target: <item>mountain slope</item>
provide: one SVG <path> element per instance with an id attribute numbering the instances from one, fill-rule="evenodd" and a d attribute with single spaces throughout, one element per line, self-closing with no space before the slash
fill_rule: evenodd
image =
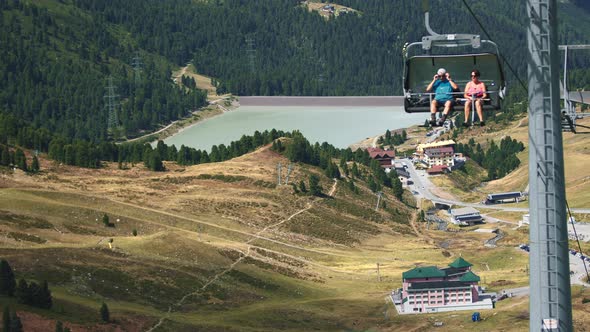
<path id="1" fill-rule="evenodd" d="M 353 301 L 348 305 L 362 311 L 364 301 L 357 290 L 347 294 L 344 290 L 354 286 L 349 277 L 362 274 L 363 266 L 373 260 L 373 254 L 362 249 L 362 242 L 382 238 L 391 241 L 411 233 L 409 222 L 411 210 L 386 194 L 387 207 L 374 211 L 375 196 L 359 181 L 359 194 L 352 193 L 345 184 L 322 177 L 321 184 L 327 193 L 334 187 L 333 197 L 319 198 L 294 194 L 291 186 L 276 187 L 274 170 L 277 162 L 289 162 L 267 148 L 226 162 L 182 168 L 169 164 L 169 171 L 162 176 L 137 167 L 127 171 L 109 167 L 92 171 L 65 166 L 54 166 L 42 159 L 46 173 L 33 177 L 16 174 L 4 179 L 0 195 L 0 218 L 11 221 L 0 227 L 9 236 L 2 241 L 0 252 L 18 272 L 18 277 L 36 280 L 48 280 L 54 293 L 56 308 L 65 308 L 62 313 L 52 310 L 45 313 L 66 321 L 93 325 L 96 320 L 85 318 L 97 299 L 107 301 L 117 321 L 140 315 L 139 322 L 155 324 L 162 317 L 168 317 L 164 325 L 166 330 L 202 328 L 216 330 L 243 330 L 243 320 L 249 330 L 273 330 L 280 326 L 286 330 L 296 331 L 305 326 L 327 330 L 337 326 L 350 326 L 349 320 L 316 307 L 316 302 L 332 302 Z M 295 166 L 290 180 L 299 182 L 318 170 L 303 164 Z M 101 220 L 105 213 L 115 227 L 105 227 Z M 282 313 L 289 313 L 292 320 L 280 323 Z M 252 310 L 265 319 L 250 320 Z M 170 305 L 174 316 L 165 315 Z M 362 324 L 375 324 L 373 318 Z"/>
<path id="2" fill-rule="evenodd" d="M 326 20 L 316 13 L 307 11 L 298 1 L 270 1 L 246 2 L 234 0 L 197 2 L 188 0 L 150 1 L 84 1 L 0 1 L 0 19 L 2 47 L 0 51 L 0 112 L 13 115 L 35 128 L 41 127 L 70 139 L 80 139 L 97 142 L 112 138 L 138 135 L 189 114 L 205 103 L 205 93 L 192 87 L 188 90 L 175 88 L 170 75 L 177 67 L 192 61 L 198 72 L 214 78 L 218 93 L 229 92 L 240 95 L 384 95 L 400 94 L 402 65 L 401 50 L 405 42 L 419 40 L 425 32 L 420 6 L 414 1 L 371 1 L 344 0 L 342 4 L 359 11 L 340 15 L 334 19 Z M 496 1 L 472 1 L 470 5 L 521 78 L 526 77 L 524 58 L 526 42 L 522 23 L 525 19 L 524 7 Z M 451 4 L 433 0 L 432 28 L 441 33 L 460 32 L 484 34 L 459 0 Z M 586 34 L 589 14 L 572 3 L 560 3 L 560 43 L 590 43 Z M 586 54 L 573 55 L 572 87 L 587 87 L 589 61 Z M 109 76 L 113 80 L 117 120 L 109 117 L 105 86 L 109 85 Z M 511 92 L 516 99 L 525 97 L 513 77 L 509 75 Z"/>

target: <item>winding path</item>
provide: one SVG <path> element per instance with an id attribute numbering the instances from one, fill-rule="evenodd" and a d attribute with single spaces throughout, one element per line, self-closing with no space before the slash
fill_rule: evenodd
<path id="1" fill-rule="evenodd" d="M 253 235 L 249 240 L 244 243 L 249 245 L 248 246 L 247 250 L 236 260 L 224 270 L 210 278 L 201 288 L 196 291 L 185 294 L 179 301 L 169 306 L 167 313 L 152 327 L 146 332 L 152 332 L 164 323 L 165 320 L 170 316 L 174 309 L 182 306 L 186 300 L 192 296 L 198 295 L 205 291 L 208 287 L 222 276 L 232 271 L 236 265 L 246 258 L 250 256 L 250 252 L 253 246 L 250 245 L 251 242 L 259 238 L 261 234 L 270 229 L 278 227 L 284 223 L 293 219 L 294 217 L 307 211 L 313 207 L 313 203 L 309 202 L 305 208 L 299 210 L 288 217 L 274 224 L 267 226 Z M 334 183 L 331 188 L 328 195 L 333 197 L 334 194 L 337 187 L 337 180 L 334 178 Z"/>

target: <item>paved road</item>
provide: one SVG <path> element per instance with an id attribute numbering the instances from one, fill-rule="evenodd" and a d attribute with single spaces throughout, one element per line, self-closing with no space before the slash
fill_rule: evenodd
<path id="1" fill-rule="evenodd" d="M 402 162 L 407 165 L 407 169 L 411 176 L 414 183 L 409 186 L 410 190 L 417 192 L 415 196 L 419 199 L 427 199 L 436 202 L 450 205 L 463 206 L 509 211 L 524 212 L 528 212 L 528 208 L 511 207 L 500 205 L 488 205 L 473 203 L 468 203 L 459 201 L 443 199 L 433 194 L 431 191 L 435 186 L 428 178 L 425 171 L 420 170 L 416 170 L 412 162 L 408 159 L 401 160 L 395 162 Z M 570 254 L 570 269 L 573 273 L 570 278 L 572 284 L 577 284 L 590 286 L 590 284 L 583 282 L 582 279 L 586 276 L 585 263 L 590 271 L 590 264 L 581 260 L 581 259 Z M 518 287 L 520 288 L 506 289 L 505 291 L 515 296 L 529 295 L 529 287 Z M 590 225 L 576 224 L 576 230 L 579 235 L 590 237 Z M 571 212 L 584 213 L 590 213 L 590 209 L 580 208 L 574 208 Z M 568 229 L 571 233 L 573 230 L 571 224 L 569 224 Z M 500 220 L 493 218 L 497 222 Z"/>
<path id="2" fill-rule="evenodd" d="M 411 176 L 414 184 L 409 186 L 410 190 L 416 191 L 419 193 L 418 198 L 424 198 L 434 202 L 454 206 L 452 205 L 459 206 L 499 210 L 515 212 L 521 212 L 528 213 L 529 209 L 528 207 L 513 207 L 499 204 L 497 205 L 487 205 L 479 203 L 473 203 L 451 200 L 441 198 L 435 195 L 431 192 L 431 188 L 436 187 L 428 180 L 428 176 L 425 171 L 420 170 L 416 170 L 412 162 L 408 158 L 403 160 L 396 160 L 396 162 L 403 162 L 408 166 L 407 169 Z M 590 208 L 571 208 L 572 213 L 581 213 L 590 214 Z"/>

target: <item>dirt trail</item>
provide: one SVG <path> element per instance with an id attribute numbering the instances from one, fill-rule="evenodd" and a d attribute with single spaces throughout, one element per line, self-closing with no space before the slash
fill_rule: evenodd
<path id="1" fill-rule="evenodd" d="M 328 195 L 329 196 L 333 197 L 335 190 L 336 192 L 337 184 L 337 179 L 334 179 L 334 183 L 333 183 L 332 187 L 329 192 Z"/>
<path id="2" fill-rule="evenodd" d="M 152 332 L 164 323 L 164 322 L 176 307 L 181 307 L 188 298 L 200 294 L 219 278 L 227 273 L 232 271 L 236 265 L 240 263 L 244 259 L 250 256 L 250 253 L 252 246 L 248 246 L 247 251 L 227 268 L 209 279 L 199 290 L 186 294 L 177 302 L 169 306 L 167 313 L 151 328 L 146 332 Z M 268 226 L 259 231 L 245 243 L 248 244 L 257 239 L 259 235 L 265 232 L 269 229 L 277 227 L 286 222 L 289 221 L 296 216 L 308 210 L 313 206 L 312 203 L 308 203 L 306 207 L 294 213 L 290 216 L 277 223 Z M 335 190 L 336 184 L 336 180 L 332 189 Z"/>
<path id="3" fill-rule="evenodd" d="M 183 216 L 168 212 L 131 203 L 114 200 L 110 198 L 100 197 L 114 203 L 131 207 L 142 210 L 149 211 L 153 213 L 165 215 L 181 219 L 195 223 L 204 225 L 223 230 L 230 233 L 235 233 L 248 236 L 267 241 L 283 246 L 299 250 L 326 255 L 344 257 L 350 257 L 350 255 L 339 254 L 315 249 L 307 248 L 287 243 L 270 238 L 259 235 L 262 232 L 253 233 L 237 230 L 204 221 L 199 219 Z M 169 225 L 169 224 L 157 222 L 152 220 L 145 220 L 143 221 L 170 229 L 199 236 L 199 232 L 192 231 L 179 227 Z M 81 205 L 75 205 L 49 199 L 45 199 L 45 200 L 58 205 L 72 207 L 78 207 Z M 95 197 L 91 195 L 78 194 L 87 197 Z M 302 210 L 307 210 L 311 207 L 307 207 Z M 88 206 L 86 207 L 95 208 L 92 206 Z M 302 212 L 301 210 L 294 214 Z M 267 226 L 266 229 L 273 226 Z"/>
<path id="4" fill-rule="evenodd" d="M 426 242 L 430 244 L 434 244 L 434 240 L 421 232 L 416 224 L 418 213 L 413 213 L 412 217 L 410 220 L 410 224 L 413 230 L 416 235 L 417 236 L 426 240 Z"/>

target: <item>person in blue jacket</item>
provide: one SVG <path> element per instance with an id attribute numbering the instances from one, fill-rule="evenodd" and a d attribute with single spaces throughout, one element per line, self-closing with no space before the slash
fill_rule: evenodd
<path id="1" fill-rule="evenodd" d="M 431 119 L 430 124 L 433 126 L 437 125 L 442 127 L 452 109 L 454 101 L 452 93 L 453 91 L 458 89 L 457 84 L 453 82 L 449 73 L 444 68 L 440 68 L 434 76 L 432 81 L 425 90 L 428 92 L 435 91 L 435 96 L 431 103 L 430 112 L 431 110 Z M 436 114 L 438 105 L 444 105 L 443 115 L 437 123 L 436 119 Z"/>

